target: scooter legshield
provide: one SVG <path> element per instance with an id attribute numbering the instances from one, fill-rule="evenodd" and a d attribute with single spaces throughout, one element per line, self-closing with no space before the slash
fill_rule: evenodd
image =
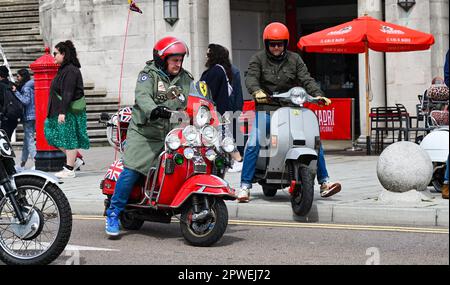
<path id="1" fill-rule="evenodd" d="M 181 206 L 192 194 L 209 195 L 214 196 L 220 196 L 226 200 L 235 200 L 237 197 L 233 188 L 231 188 L 227 182 L 219 177 L 214 175 L 209 175 L 202 174 L 193 176 L 186 181 L 181 188 L 181 189 L 175 197 L 170 205 L 171 208 L 177 208 Z"/>

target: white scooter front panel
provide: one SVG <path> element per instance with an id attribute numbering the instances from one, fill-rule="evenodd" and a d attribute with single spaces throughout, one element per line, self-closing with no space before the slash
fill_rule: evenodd
<path id="1" fill-rule="evenodd" d="M 316 148 L 318 139 L 320 138 L 319 124 L 315 113 L 309 109 L 300 107 L 283 107 L 272 113 L 271 118 L 270 134 L 269 138 L 260 137 L 261 146 L 270 145 L 269 149 L 261 148 L 256 168 L 260 170 L 266 170 L 266 173 L 283 173 L 287 174 L 287 169 L 285 169 L 286 161 L 287 157 L 295 157 L 294 159 L 302 155 L 317 156 Z M 317 163 L 314 159 L 309 165 L 315 169 Z M 284 178 L 288 178 L 285 174 Z"/>

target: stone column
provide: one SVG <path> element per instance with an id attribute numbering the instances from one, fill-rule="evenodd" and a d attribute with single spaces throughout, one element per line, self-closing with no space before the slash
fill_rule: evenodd
<path id="1" fill-rule="evenodd" d="M 369 76 L 371 91 L 369 95 L 369 108 L 382 106 L 386 106 L 385 81 L 385 70 L 384 53 L 369 50 Z M 365 68 L 365 54 L 359 54 L 359 95 L 360 125 L 361 135 L 358 141 L 362 143 L 366 141 L 366 91 Z M 371 17 L 382 20 L 383 19 L 382 4 L 382 0 L 358 0 L 358 17 L 362 16 L 366 14 Z"/>
<path id="2" fill-rule="evenodd" d="M 386 53 L 386 75 L 387 81 L 386 85 L 387 99 L 387 105 L 393 105 L 399 103 L 404 105 L 411 116 L 416 116 L 416 106 L 419 102 L 417 95 L 423 94 L 424 90 L 430 86 L 433 76 L 443 75 L 436 69 L 438 74 L 433 74 L 433 54 L 432 50 L 438 47 L 435 43 L 430 50 L 394 53 Z M 385 17 L 387 22 L 396 24 L 427 33 L 436 32 L 442 29 L 437 26 L 432 26 L 432 24 L 438 24 L 432 18 L 438 15 L 432 17 L 430 9 L 431 7 L 430 2 L 437 2 L 435 1 L 416 1 L 416 3 L 409 11 L 405 11 L 397 5 L 397 1 L 393 0 L 386 0 L 386 13 Z M 448 33 L 448 21 L 440 24 L 445 25 Z M 442 55 L 441 62 L 445 59 Z M 448 9 L 446 13 L 448 16 Z"/>
<path id="3" fill-rule="evenodd" d="M 193 0 L 190 5 L 190 40 L 191 44 L 190 49 L 190 56 L 191 68 L 190 72 L 194 75 L 195 80 L 199 80 L 202 73 L 206 68 L 205 66 L 206 60 L 206 52 L 208 44 L 208 28 L 209 24 L 208 19 L 208 1 L 202 0 Z"/>
<path id="4" fill-rule="evenodd" d="M 230 6 L 230 0 L 209 0 L 208 12 L 209 16 L 209 43 L 214 43 L 219 44 L 227 48 L 230 52 L 230 58 L 232 53 L 231 27 Z"/>

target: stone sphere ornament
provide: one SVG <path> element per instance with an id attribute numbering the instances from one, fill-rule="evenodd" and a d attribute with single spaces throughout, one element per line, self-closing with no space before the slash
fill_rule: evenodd
<path id="1" fill-rule="evenodd" d="M 392 192 L 398 192 L 402 193 L 410 190 L 425 191 L 432 177 L 433 169 L 431 160 L 427 153 L 417 144 L 410 142 L 403 141 L 401 142 L 397 142 L 387 147 L 381 154 L 378 160 L 377 167 L 377 175 L 380 182 L 385 189 Z"/>

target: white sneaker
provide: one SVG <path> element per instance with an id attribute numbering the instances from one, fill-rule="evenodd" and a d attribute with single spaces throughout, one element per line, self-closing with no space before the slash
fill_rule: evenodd
<path id="1" fill-rule="evenodd" d="M 25 170 L 25 168 L 17 165 L 16 164 L 15 169 L 17 173 L 21 172 Z"/>
<path id="2" fill-rule="evenodd" d="M 85 165 L 85 163 L 83 159 L 77 157 L 74 164 L 74 170 L 79 170 L 79 168 L 83 165 Z"/>
<path id="3" fill-rule="evenodd" d="M 74 178 L 76 177 L 75 172 L 74 170 L 70 170 L 65 167 L 63 167 L 63 170 L 59 172 L 55 173 L 55 175 L 56 177 L 61 179 L 68 178 Z"/>
<path id="4" fill-rule="evenodd" d="M 243 166 L 243 162 L 241 162 L 235 161 L 233 164 L 232 168 L 228 169 L 228 172 L 232 173 L 241 172 Z"/>
<path id="5" fill-rule="evenodd" d="M 237 195 L 237 199 L 239 203 L 247 203 L 249 202 L 250 194 L 250 189 L 248 187 L 244 186 L 242 186 L 238 191 Z"/>

